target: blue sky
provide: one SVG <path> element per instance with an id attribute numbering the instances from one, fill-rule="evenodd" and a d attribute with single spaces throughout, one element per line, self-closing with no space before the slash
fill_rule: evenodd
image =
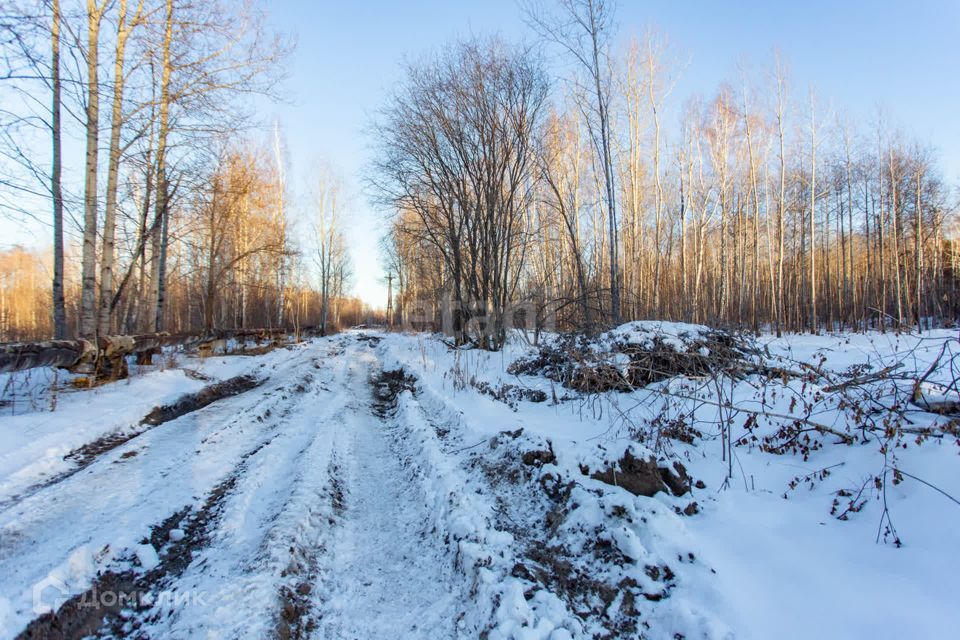
<path id="1" fill-rule="evenodd" d="M 960 84 L 955 82 L 960 56 L 960 2 L 954 0 L 891 1 L 887 0 L 793 1 L 622 0 L 619 10 L 621 38 L 654 26 L 666 36 L 677 60 L 686 66 L 675 89 L 676 97 L 713 92 L 721 81 L 737 79 L 737 63 L 743 61 L 756 70 L 768 67 L 775 47 L 779 48 L 790 69 L 795 95 L 806 96 L 809 85 L 815 87 L 819 105 L 846 110 L 852 118 L 873 121 L 881 105 L 889 122 L 937 146 L 949 179 L 960 179 Z M 289 87 L 294 104 L 273 108 L 286 132 L 295 183 L 303 186 L 313 158 L 324 158 L 339 167 L 355 193 L 347 208 L 349 237 L 354 259 L 356 292 L 369 302 L 382 305 L 385 295 L 375 241 L 384 230 L 381 212 L 373 211 L 362 194 L 360 178 L 370 144 L 363 131 L 390 87 L 399 80 L 401 59 L 434 49 L 458 36 L 496 32 L 508 38 L 530 38 L 515 0 L 456 1 L 452 0 L 359 0 L 355 2 L 277 0 L 271 4 L 271 20 L 276 27 L 297 33 L 298 47 L 291 62 Z"/>
<path id="2" fill-rule="evenodd" d="M 770 66 L 774 49 L 778 47 L 789 67 L 795 97 L 803 100 L 812 84 L 823 108 L 845 109 L 853 119 L 873 122 L 881 105 L 888 121 L 938 148 L 947 179 L 960 183 L 960 83 L 956 82 L 960 53 L 960 0 L 838 0 L 770 1 L 706 0 L 620 0 L 620 39 L 653 26 L 668 38 L 674 58 L 685 67 L 673 93 L 678 101 L 694 93 L 710 95 L 722 80 L 737 80 L 737 64 L 744 61 L 758 75 Z M 352 194 L 344 212 L 355 272 L 355 292 L 371 304 L 384 305 L 386 292 L 376 243 L 384 231 L 383 213 L 373 210 L 362 193 L 360 177 L 371 145 L 363 131 L 390 88 L 400 79 L 401 60 L 428 52 L 459 36 L 498 33 L 507 38 L 531 38 L 516 0 L 273 0 L 265 3 L 273 27 L 296 35 L 299 46 L 289 61 L 288 103 L 262 106 L 263 122 L 280 121 L 284 129 L 290 163 L 289 184 L 301 203 L 296 212 L 301 229 L 308 229 L 310 212 L 302 201 L 311 169 L 318 159 L 338 167 Z M 49 243 L 49 229 L 40 223 L 2 221 L 3 246 L 15 243 L 41 247 Z M 262 135 L 269 140 L 269 123 Z"/>

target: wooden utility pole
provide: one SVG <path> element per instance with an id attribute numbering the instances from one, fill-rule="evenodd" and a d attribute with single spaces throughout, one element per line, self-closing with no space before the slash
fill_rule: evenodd
<path id="1" fill-rule="evenodd" d="M 392 283 L 393 273 L 389 271 L 387 276 L 388 284 L 387 309 L 386 307 L 387 322 L 388 326 L 393 326 L 393 306 Z"/>

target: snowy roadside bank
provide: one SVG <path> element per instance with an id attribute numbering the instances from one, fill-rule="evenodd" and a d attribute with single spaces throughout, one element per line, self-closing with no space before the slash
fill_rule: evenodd
<path id="1" fill-rule="evenodd" d="M 721 611 L 722 599 L 710 583 L 711 568 L 701 561 L 699 549 L 672 507 L 690 502 L 665 496 L 634 496 L 622 489 L 582 475 L 581 465 L 599 462 L 608 446 L 614 452 L 618 444 L 591 442 L 603 429 L 587 421 L 588 437 L 576 438 L 579 418 L 564 408 L 525 404 L 519 412 L 469 387 L 454 389 L 457 366 L 465 366 L 481 375 L 492 373 L 485 367 L 499 354 L 450 354 L 438 340 L 386 335 L 380 347 L 385 369 L 404 367 L 417 391 L 401 393 L 396 421 L 418 448 L 436 499 L 435 511 L 446 516 L 446 533 L 459 543 L 461 567 L 476 576 L 472 587 L 480 602 L 492 602 L 492 618 L 483 629 L 489 638 L 644 637 L 732 638 Z M 528 413 L 547 412 L 528 422 Z"/>
<path id="2" fill-rule="evenodd" d="M 105 384 L 92 389 L 57 389 L 69 376 L 50 369 L 39 369 L 0 376 L 12 400 L 0 412 L 0 505 L 16 499 L 32 486 L 40 485 L 75 467 L 68 455 L 102 436 L 136 433 L 141 420 L 155 407 L 171 403 L 185 394 L 194 393 L 214 382 L 252 373 L 267 376 L 265 372 L 286 366 L 290 359 L 290 350 L 280 350 L 261 357 L 222 356 L 203 359 L 181 356 L 172 368 L 167 361 L 151 367 L 136 367 L 131 378 Z"/>
<path id="3" fill-rule="evenodd" d="M 653 433 L 655 423 L 661 427 L 666 403 L 656 385 L 627 393 L 577 394 L 546 377 L 509 374 L 510 364 L 533 350 L 514 341 L 501 353 L 451 349 L 428 336 L 392 336 L 385 341 L 384 358 L 416 375 L 422 388 L 418 401 L 433 415 L 455 415 L 459 439 L 450 449 L 485 443 L 453 456 L 466 466 L 470 458 L 497 458 L 483 439 L 522 428 L 526 443 L 509 454 L 515 458 L 547 441 L 559 462 L 535 470 L 536 474 L 570 474 L 583 487 L 602 484 L 585 477 L 568 461 L 589 456 L 599 442 L 615 456 L 638 438 L 658 447 L 661 460 L 681 460 L 691 476 L 706 483 L 681 501 L 662 492 L 652 498 L 630 497 L 681 509 L 695 499 L 698 513 L 683 517 L 668 514 L 679 523 L 667 537 L 673 545 L 683 538 L 690 552 L 714 574 L 687 577 L 681 568 L 672 599 L 681 600 L 687 594 L 698 606 L 720 612 L 715 628 L 688 637 L 723 635 L 728 627 L 739 637 L 904 637 L 918 632 L 925 637 L 947 637 L 956 622 L 950 587 L 960 565 L 951 551 L 960 523 L 960 508 L 947 496 L 959 496 L 956 437 L 898 438 L 894 467 L 912 475 L 894 483 L 892 471 L 884 478 L 884 449 L 890 465 L 892 448 L 872 437 L 851 440 L 852 444 L 836 444 L 837 438 L 819 436 L 817 443 L 776 453 L 749 440 L 773 436 L 788 420 L 748 420 L 750 414 L 730 411 L 718 417 L 718 408 L 708 403 L 669 408 L 673 417 L 697 418 L 699 432 L 690 443 Z M 888 334 L 768 337 L 759 341 L 777 364 L 807 362 L 833 372 L 876 372 L 902 361 L 913 371 L 925 372 L 958 332 L 946 330 L 920 336 Z M 809 409 L 814 419 L 840 431 L 858 432 L 848 407 L 827 398 L 826 381 L 788 381 L 773 392 L 753 378 L 727 384 L 725 393 L 733 406 L 803 417 Z M 944 419 L 912 405 L 903 408 L 908 430 L 944 423 Z M 933 370 L 929 379 L 946 384 L 952 372 L 945 361 Z M 725 461 L 721 418 L 729 421 L 731 464 Z M 890 390 L 881 384 L 866 391 L 882 399 Z M 887 522 L 892 520 L 902 547 L 897 549 Z M 541 392 L 546 401 L 531 402 L 529 391 Z M 649 637 L 670 637 L 661 627 Z M 660 383 L 684 388 L 682 379 Z"/>

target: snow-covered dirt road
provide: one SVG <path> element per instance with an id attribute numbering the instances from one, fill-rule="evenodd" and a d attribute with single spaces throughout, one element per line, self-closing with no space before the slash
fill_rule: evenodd
<path id="1" fill-rule="evenodd" d="M 462 597 L 445 544 L 429 526 L 430 516 L 418 495 L 416 480 L 399 457 L 396 430 L 368 411 L 357 411 L 341 426 L 345 431 L 335 454 L 337 475 L 334 479 L 342 489 L 338 515 L 339 525 L 333 529 L 327 557 L 320 561 L 326 564 L 320 599 L 317 605 L 321 638 L 368 638 L 412 636 L 442 639 L 453 637 Z M 391 391 L 387 390 L 378 401 L 377 411 L 389 410 Z"/>
<path id="2" fill-rule="evenodd" d="M 447 544 L 431 531 L 431 519 L 403 463 L 388 417 L 395 392 L 378 392 L 379 363 L 369 342 L 348 337 L 299 348 L 257 372 L 268 380 L 259 387 L 151 429 L 106 453 L 82 470 L 11 501 L 0 514 L 0 607 L 3 638 L 17 635 L 33 618 L 32 637 L 81 637 L 89 633 L 161 637 L 273 637 L 364 638 L 390 636 L 453 637 L 462 599 Z M 57 617 L 37 614 L 72 597 Z M 98 410 L 78 419 L 103 419 Z"/>

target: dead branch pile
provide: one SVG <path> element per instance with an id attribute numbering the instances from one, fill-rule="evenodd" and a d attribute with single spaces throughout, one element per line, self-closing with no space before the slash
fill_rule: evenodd
<path id="1" fill-rule="evenodd" d="M 594 338 L 581 335 L 563 335 L 544 345 L 533 355 L 518 359 L 508 367 L 508 372 L 515 375 L 538 375 L 553 380 L 570 389 L 588 393 L 611 391 L 627 391 L 677 376 L 692 377 L 738 372 L 751 369 L 747 358 L 758 351 L 750 338 L 730 332 L 697 325 L 634 322 L 628 323 Z"/>

